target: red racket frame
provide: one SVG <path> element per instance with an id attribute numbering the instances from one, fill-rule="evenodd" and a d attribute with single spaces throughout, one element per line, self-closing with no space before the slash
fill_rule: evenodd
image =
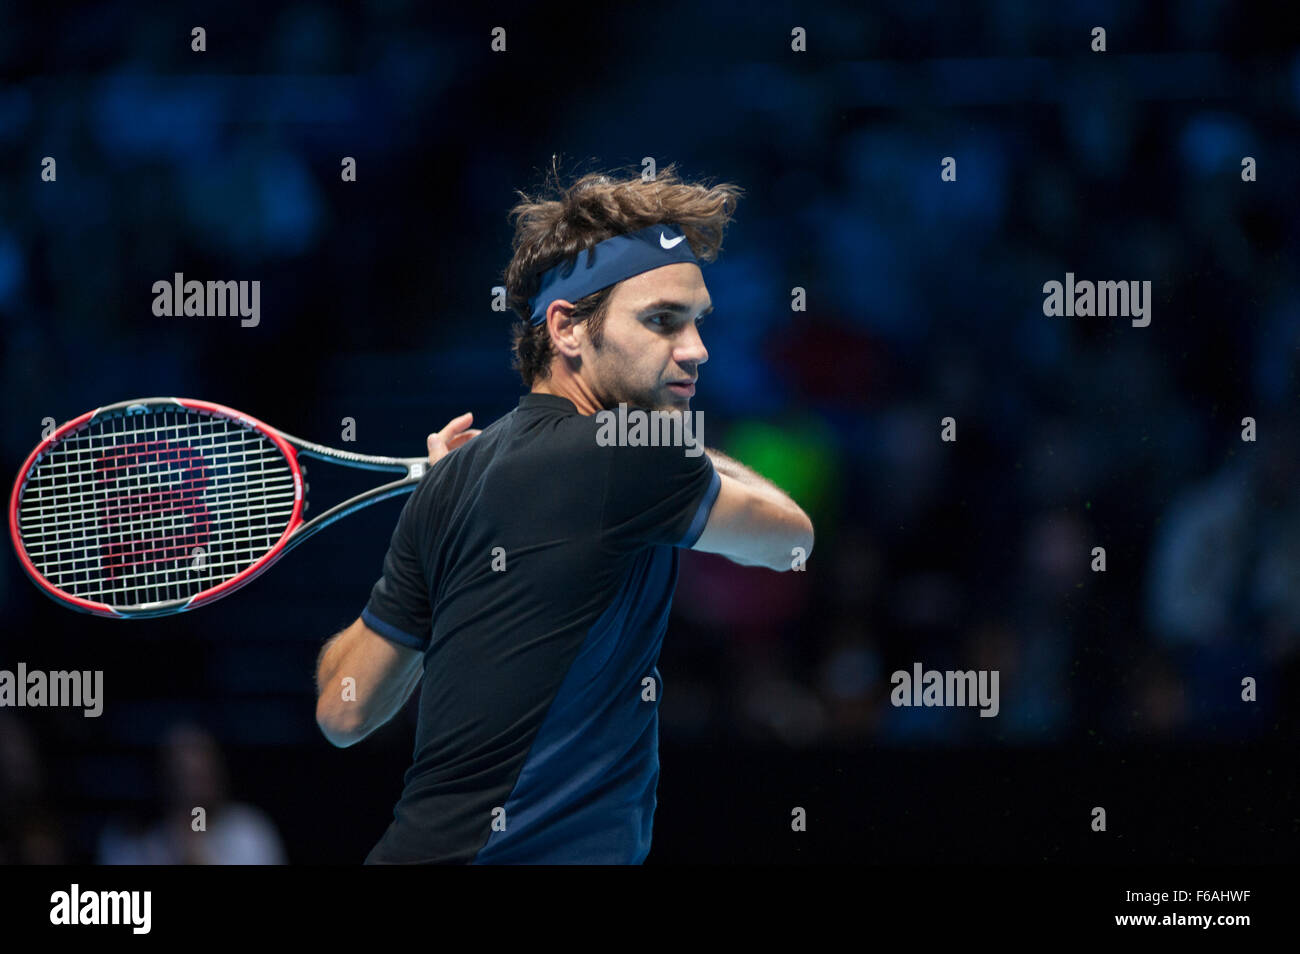
<path id="1" fill-rule="evenodd" d="M 320 445 L 288 435 L 250 415 L 216 403 L 194 399 L 167 397 L 129 400 L 101 407 L 64 423 L 39 444 L 24 461 L 11 493 L 9 511 L 10 540 L 26 573 L 45 595 L 74 609 L 99 616 L 119 619 L 156 617 L 188 611 L 230 594 L 262 573 L 295 546 L 319 530 L 358 509 L 388 497 L 413 491 L 428 468 L 427 457 L 399 458 L 356 454 Z M 118 607 L 70 594 L 49 583 L 36 568 L 25 549 L 18 523 L 18 508 L 22 492 L 38 461 L 55 444 L 102 414 L 139 407 L 143 410 L 169 404 L 190 408 L 232 419 L 266 437 L 280 450 L 293 476 L 294 496 L 292 514 L 281 536 L 262 557 L 230 579 L 188 598 Z M 384 484 L 339 504 L 307 522 L 301 517 L 306 503 L 299 454 L 305 455 L 363 469 L 405 473 L 404 479 Z"/>

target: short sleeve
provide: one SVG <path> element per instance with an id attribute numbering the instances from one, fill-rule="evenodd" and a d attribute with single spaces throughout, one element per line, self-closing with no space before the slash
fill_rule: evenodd
<path id="1" fill-rule="evenodd" d="M 705 452 L 690 457 L 682 446 L 614 446 L 606 449 L 610 459 L 602 523 L 604 532 L 617 540 L 633 544 L 663 544 L 686 548 L 692 547 L 702 533 L 720 486 L 720 478 Z"/>
<path id="2" fill-rule="evenodd" d="M 421 511 L 416 502 L 422 497 L 417 493 L 408 500 L 397 522 L 383 566 L 383 574 L 373 587 L 370 598 L 361 615 L 366 625 L 390 641 L 412 649 L 422 650 L 427 647 L 431 632 L 430 596 L 418 544 L 420 522 L 418 518 Z"/>

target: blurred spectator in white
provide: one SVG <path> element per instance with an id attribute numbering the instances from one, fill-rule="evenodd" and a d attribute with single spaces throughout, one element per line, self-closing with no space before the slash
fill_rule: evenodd
<path id="1" fill-rule="evenodd" d="M 259 865 L 286 863 L 279 834 L 268 816 L 257 807 L 228 800 L 226 769 L 215 739 L 201 728 L 182 724 L 171 728 L 161 747 L 166 809 L 162 819 L 142 832 L 119 824 L 108 825 L 101 834 L 97 859 L 100 864 L 154 864 Z M 204 809 L 206 830 L 194 831 L 195 807 Z"/>

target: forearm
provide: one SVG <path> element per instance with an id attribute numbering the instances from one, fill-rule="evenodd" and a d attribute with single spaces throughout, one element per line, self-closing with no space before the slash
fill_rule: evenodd
<path id="1" fill-rule="evenodd" d="M 760 566 L 779 571 L 795 568 L 799 560 L 806 561 L 813 549 L 814 529 L 809 516 L 782 490 L 773 483 L 737 461 L 714 449 L 705 449 L 723 483 L 705 528 L 694 548 L 708 552 L 719 553 L 742 565 Z"/>
<path id="2" fill-rule="evenodd" d="M 746 486 L 755 489 L 782 506 L 793 508 L 802 512 L 797 503 L 778 486 L 736 460 L 713 448 L 706 448 L 706 452 L 719 474 L 732 478 Z"/>

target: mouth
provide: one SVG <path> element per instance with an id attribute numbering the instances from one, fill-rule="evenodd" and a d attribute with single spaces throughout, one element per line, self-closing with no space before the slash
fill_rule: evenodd
<path id="1" fill-rule="evenodd" d="M 695 383 L 692 379 L 686 381 L 672 382 L 667 385 L 670 390 L 675 394 L 686 397 L 692 397 L 695 393 Z"/>

